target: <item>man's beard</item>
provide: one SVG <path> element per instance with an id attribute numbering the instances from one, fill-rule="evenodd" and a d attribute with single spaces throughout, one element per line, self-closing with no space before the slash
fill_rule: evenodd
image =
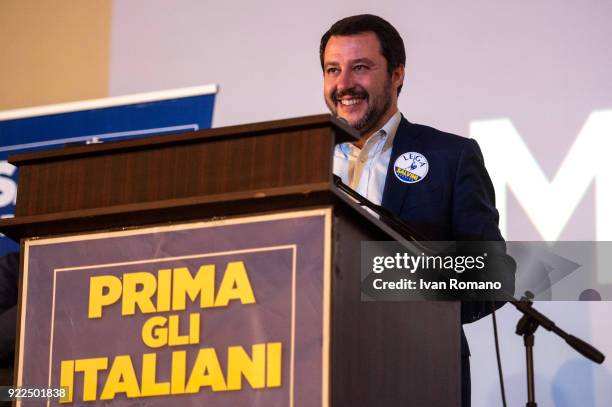
<path id="1" fill-rule="evenodd" d="M 380 119 L 387 111 L 391 104 L 391 91 L 392 87 L 390 77 L 384 88 L 384 91 L 380 98 L 375 98 L 370 101 L 370 95 L 366 90 L 359 86 L 340 92 L 334 92 L 332 95 L 333 106 L 328 106 L 334 116 L 343 120 L 362 134 L 369 132 L 377 125 Z M 355 123 L 351 123 L 347 120 L 339 116 L 337 106 L 341 97 L 350 96 L 361 98 L 368 104 L 368 108 L 364 115 Z M 381 98 L 383 102 L 382 107 L 378 108 Z"/>

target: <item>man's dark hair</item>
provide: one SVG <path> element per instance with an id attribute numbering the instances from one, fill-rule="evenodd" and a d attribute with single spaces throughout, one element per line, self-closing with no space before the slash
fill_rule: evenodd
<path id="1" fill-rule="evenodd" d="M 405 66 L 406 55 L 403 41 L 397 30 L 388 22 L 380 17 L 369 14 L 363 14 L 344 18 L 334 23 L 328 31 L 322 36 L 320 44 L 320 57 L 321 67 L 324 68 L 324 52 L 329 39 L 333 36 L 347 36 L 370 32 L 374 32 L 378 39 L 380 45 L 381 53 L 387 61 L 387 70 L 390 76 L 395 68 L 401 65 Z M 398 95 L 401 88 L 401 84 L 398 90 Z"/>

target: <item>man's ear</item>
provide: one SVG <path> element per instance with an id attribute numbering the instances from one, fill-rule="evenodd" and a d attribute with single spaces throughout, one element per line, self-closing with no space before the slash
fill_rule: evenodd
<path id="1" fill-rule="evenodd" d="M 404 65 L 400 65 L 394 69 L 392 73 L 392 82 L 395 87 L 398 88 L 403 85 L 404 80 L 405 70 Z"/>

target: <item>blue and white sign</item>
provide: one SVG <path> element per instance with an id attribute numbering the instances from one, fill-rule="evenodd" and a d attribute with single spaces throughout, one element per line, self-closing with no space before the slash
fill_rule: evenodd
<path id="1" fill-rule="evenodd" d="M 217 91 L 217 85 L 202 86 L 162 91 L 28 108 L 0 112 L 0 218 L 13 217 L 17 192 L 17 169 L 6 161 L 9 155 L 28 151 L 59 148 L 68 143 L 100 142 L 164 134 L 187 132 L 211 127 L 214 102 Z M 2 236 L 0 240 L 0 255 L 19 248 L 15 243 Z"/>

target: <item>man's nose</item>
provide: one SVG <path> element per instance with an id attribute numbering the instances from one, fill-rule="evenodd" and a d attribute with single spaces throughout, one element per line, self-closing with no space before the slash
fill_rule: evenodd
<path id="1" fill-rule="evenodd" d="M 354 79 L 350 70 L 342 70 L 342 71 L 339 76 L 337 84 L 338 90 L 345 90 L 354 87 Z"/>

